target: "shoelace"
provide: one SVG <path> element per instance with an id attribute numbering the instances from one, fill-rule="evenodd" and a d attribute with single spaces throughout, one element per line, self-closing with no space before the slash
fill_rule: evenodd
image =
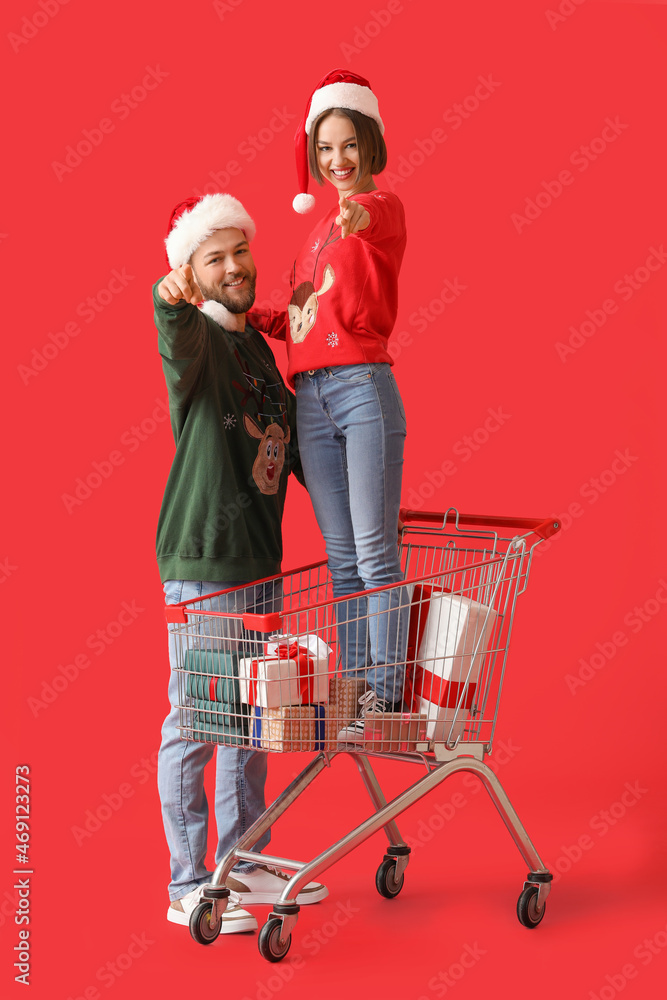
<path id="1" fill-rule="evenodd" d="M 273 866 L 267 865 L 263 865 L 259 867 L 261 867 L 268 872 L 280 878 L 285 881 L 289 881 L 292 876 Z"/>
<path id="2" fill-rule="evenodd" d="M 392 710 L 392 706 L 386 700 L 378 698 L 377 694 L 372 690 L 367 690 L 359 699 L 359 703 L 362 707 L 360 712 L 359 719 L 364 719 L 366 715 L 372 712 L 388 712 Z"/>
<path id="3" fill-rule="evenodd" d="M 377 695 L 373 690 L 369 690 L 359 697 L 359 703 L 361 707 L 361 711 L 358 718 L 362 719 L 370 712 L 374 710 L 377 700 Z"/>

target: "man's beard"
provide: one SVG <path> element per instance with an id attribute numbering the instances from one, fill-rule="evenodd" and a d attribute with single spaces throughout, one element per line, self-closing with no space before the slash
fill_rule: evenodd
<path id="1" fill-rule="evenodd" d="M 243 276 L 247 279 L 247 285 L 243 295 L 231 294 L 222 283 L 214 286 L 205 285 L 195 272 L 196 279 L 204 299 L 208 301 L 212 300 L 221 304 L 230 312 L 234 314 L 243 314 L 250 310 L 255 300 L 256 275 L 247 273 Z"/>

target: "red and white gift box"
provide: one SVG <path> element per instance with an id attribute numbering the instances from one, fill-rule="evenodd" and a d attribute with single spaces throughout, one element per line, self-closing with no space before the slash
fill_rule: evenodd
<path id="1" fill-rule="evenodd" d="M 329 663 L 331 652 L 330 647 L 316 635 L 303 635 L 292 638 L 286 638 L 267 643 L 266 648 L 267 656 L 289 657 L 297 662 L 302 694 L 299 704 L 314 704 L 327 703 L 329 699 Z"/>
<path id="2" fill-rule="evenodd" d="M 238 664 L 240 696 L 242 702 L 254 706 L 273 709 L 282 707 L 326 703 L 329 697 L 328 670 L 330 648 L 316 636 L 304 636 L 275 641 L 266 644 L 264 654 L 254 658 L 248 657 L 240 659 Z"/>
<path id="3" fill-rule="evenodd" d="M 289 658 L 269 657 L 260 656 L 256 658 L 243 658 L 238 660 L 240 700 L 246 704 L 266 708 L 280 708 L 284 706 L 301 704 L 301 693 L 297 661 Z"/>
<path id="4" fill-rule="evenodd" d="M 494 609 L 463 596 L 433 589 L 424 585 L 416 585 L 411 608 L 408 644 L 408 660 L 415 662 L 412 684 L 412 709 L 427 717 L 427 738 L 440 742 L 456 740 L 463 734 L 470 709 L 473 704 L 479 675 L 493 632 L 496 616 Z"/>

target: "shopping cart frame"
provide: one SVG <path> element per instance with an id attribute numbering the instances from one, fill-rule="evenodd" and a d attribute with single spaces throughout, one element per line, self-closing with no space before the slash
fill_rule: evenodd
<path id="1" fill-rule="evenodd" d="M 401 891 L 411 850 L 400 834 L 395 818 L 455 773 L 474 774 L 486 790 L 529 870 L 517 903 L 517 917 L 525 927 L 534 928 L 542 921 L 553 877 L 544 864 L 495 772 L 483 759 L 490 752 L 495 723 L 487 739 L 418 744 L 414 753 L 383 753 L 345 745 L 335 750 L 320 751 L 225 855 L 216 868 L 210 884 L 202 888 L 202 900 L 190 917 L 190 933 L 200 944 L 209 944 L 217 939 L 230 892 L 225 883 L 238 861 L 272 865 L 293 872 L 260 932 L 258 943 L 261 955 L 272 963 L 282 960 L 288 952 L 300 908 L 296 900 L 301 890 L 382 828 L 389 843 L 376 875 L 376 889 L 385 898 L 395 898 Z M 350 756 L 354 760 L 375 812 L 326 850 L 307 862 L 252 851 L 253 847 L 325 769 L 339 756 Z M 513 601 L 525 590 L 534 548 L 560 530 L 560 523 L 555 519 L 460 514 L 453 508 L 444 513 L 401 510 L 404 540 L 410 526 L 420 522 L 419 533 L 443 533 L 448 525 L 484 537 L 495 533 L 494 554 L 498 540 L 498 529 L 522 532 L 506 539 L 505 560 L 518 552 L 526 561 L 516 585 Z M 427 773 L 388 803 L 369 760 L 374 756 L 422 765 Z M 279 627 L 279 613 L 265 616 L 244 615 L 244 625 L 266 632 Z M 187 622 L 189 601 L 167 608 L 167 619 L 172 622 Z M 502 687 L 507 649 L 499 682 Z M 513 603 L 507 642 L 514 614 Z M 305 571 L 322 565 L 316 562 Z"/>

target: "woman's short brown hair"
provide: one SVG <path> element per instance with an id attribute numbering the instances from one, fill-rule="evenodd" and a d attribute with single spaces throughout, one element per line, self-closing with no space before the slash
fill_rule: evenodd
<path id="1" fill-rule="evenodd" d="M 354 127 L 359 157 L 359 174 L 363 177 L 366 173 L 377 174 L 385 169 L 387 162 L 387 149 L 382 135 L 376 122 L 371 118 L 355 110 L 340 108 L 324 110 L 313 123 L 308 139 L 308 153 L 310 173 L 319 185 L 323 184 L 324 180 L 320 171 L 317 156 L 317 136 L 320 124 L 330 115 L 349 118 Z"/>

